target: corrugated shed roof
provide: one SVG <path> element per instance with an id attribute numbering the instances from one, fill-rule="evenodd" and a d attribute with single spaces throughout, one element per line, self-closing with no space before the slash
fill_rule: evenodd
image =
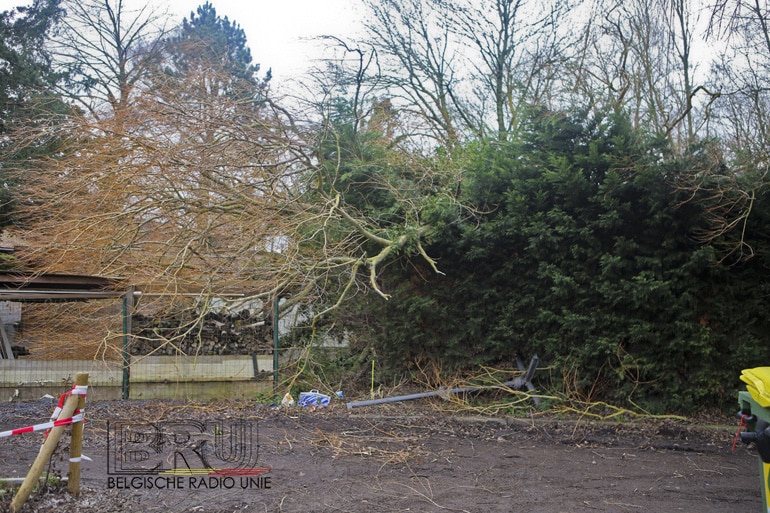
<path id="1" fill-rule="evenodd" d="M 116 298 L 125 295 L 126 291 L 120 288 L 121 280 L 113 278 L 83 275 L 0 273 L 0 301 L 36 302 L 45 301 L 78 301 L 83 300 Z"/>

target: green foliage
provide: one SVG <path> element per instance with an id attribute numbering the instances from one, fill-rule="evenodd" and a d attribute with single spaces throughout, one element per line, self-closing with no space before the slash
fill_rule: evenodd
<path id="1" fill-rule="evenodd" d="M 39 140 L 31 144 L 26 144 L 22 150 L 15 149 L 14 145 L 19 133 L 23 133 L 26 127 L 40 123 L 50 123 L 52 113 L 65 113 L 69 110 L 52 90 L 60 77 L 51 69 L 51 57 L 46 51 L 45 41 L 49 33 L 59 20 L 63 12 L 59 5 L 61 0 L 37 0 L 30 5 L 0 13 L 0 105 L 0 227 L 9 225 L 15 221 L 14 210 L 15 190 L 23 173 L 12 173 L 9 169 L 24 168 L 28 160 L 37 155 L 55 155 L 57 140 Z"/>
<path id="2" fill-rule="evenodd" d="M 6 133 L 11 127 L 15 119 L 25 119 L 29 116 L 26 110 L 32 99 L 42 94 L 58 79 L 51 69 L 50 57 L 45 51 L 44 43 L 48 33 L 58 20 L 62 12 L 58 0 L 37 0 L 31 5 L 0 13 L 0 60 L 3 64 L 0 68 L 0 133 Z"/>
<path id="3" fill-rule="evenodd" d="M 518 354 L 525 358 L 536 353 L 556 371 L 577 369 L 576 389 L 587 397 L 639 405 L 655 410 L 688 411 L 697 407 L 731 400 L 739 369 L 770 358 L 761 300 L 747 307 L 743 291 L 767 287 L 764 283 L 747 284 L 742 277 L 752 276 L 756 268 L 732 269 L 716 266 L 712 248 L 694 243 L 691 235 L 702 220 L 696 203 L 684 203 L 673 183 L 677 175 L 700 165 L 697 158 L 674 160 L 660 158 L 666 151 L 637 138 L 624 118 L 614 117 L 595 119 L 576 113 L 535 112 L 530 116 L 524 138 L 507 143 L 480 143 L 469 147 L 463 200 L 479 206 L 476 218 L 434 243 L 428 251 L 438 256 L 444 278 L 405 264 L 390 286 L 397 291 L 392 302 L 373 306 L 382 335 L 376 342 L 378 350 L 396 370 L 428 354 L 447 368 L 467 368 L 483 364 L 506 364 Z"/>
<path id="4" fill-rule="evenodd" d="M 15 487 L 5 481 L 0 481 L 0 500 L 4 500 L 4 499 L 13 497 L 15 491 Z"/>
<path id="5" fill-rule="evenodd" d="M 253 398 L 254 402 L 258 404 L 275 404 L 280 403 L 281 397 L 277 397 L 276 393 L 271 389 L 264 389 L 256 393 Z"/>
<path id="6" fill-rule="evenodd" d="M 335 103 L 333 112 L 329 117 L 325 130 L 328 134 L 322 139 L 319 151 L 323 165 L 321 189 L 329 196 L 339 193 L 347 207 L 381 229 L 398 229 L 414 220 L 407 217 L 414 214 L 415 207 L 420 211 L 424 202 L 434 201 L 435 186 L 434 163 L 416 155 L 408 155 L 393 148 L 398 139 L 391 128 L 397 123 L 396 113 L 391 109 L 389 100 L 373 101 L 368 118 L 360 120 L 360 114 L 354 111 L 351 101 L 340 99 Z"/>
<path id="7" fill-rule="evenodd" d="M 281 369 L 282 384 L 295 400 L 299 397 L 299 393 L 316 389 L 333 397 L 337 390 L 346 390 L 351 393 L 354 388 L 359 388 L 364 364 L 368 362 L 368 352 L 358 347 L 339 347 L 335 345 L 324 345 L 323 340 L 339 340 L 344 337 L 343 333 L 327 331 L 329 327 L 320 330 L 324 335 L 313 337 L 308 330 L 297 329 L 291 336 L 283 338 L 284 353 L 291 355 L 290 364 Z"/>
<path id="8" fill-rule="evenodd" d="M 208 94 L 237 95 L 249 94 L 259 96 L 272 77 L 269 69 L 264 79 L 258 79 L 260 65 L 252 63 L 252 57 L 244 31 L 238 24 L 229 20 L 227 16 L 220 18 L 211 3 L 207 2 L 190 15 L 189 19 L 185 18 L 178 35 L 170 39 L 167 47 L 170 51 L 171 65 L 166 71 L 169 76 L 188 75 L 215 70 L 217 78 L 204 83 Z"/>

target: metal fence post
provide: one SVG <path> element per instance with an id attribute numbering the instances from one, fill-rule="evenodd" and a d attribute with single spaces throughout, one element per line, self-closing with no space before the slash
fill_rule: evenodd
<path id="1" fill-rule="evenodd" d="M 273 353 L 273 370 L 274 392 L 277 393 L 279 381 L 279 373 L 278 369 L 279 361 L 279 305 L 280 297 L 276 295 L 274 299 L 273 312 L 273 339 L 274 344 Z"/>
<path id="2" fill-rule="evenodd" d="M 131 333 L 132 325 L 131 319 L 134 305 L 134 287 L 129 287 L 123 297 L 123 340 L 122 349 L 123 369 L 122 392 L 122 398 L 126 401 L 129 397 L 130 361 L 130 357 L 128 349 L 129 339 Z"/>

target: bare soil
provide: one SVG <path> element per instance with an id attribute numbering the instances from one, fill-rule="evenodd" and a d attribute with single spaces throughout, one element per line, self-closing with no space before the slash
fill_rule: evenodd
<path id="1" fill-rule="evenodd" d="M 463 512 L 484 513 L 530 511 L 542 513 L 676 511 L 706 513 L 762 510 L 757 456 L 751 448 L 741 445 L 730 451 L 736 427 L 695 421 L 594 422 L 549 416 L 531 418 L 479 417 L 439 409 L 436 403 L 420 401 L 348 410 L 340 403 L 315 411 L 273 408 L 255 404 L 183 404 L 131 401 L 88 404 L 83 453 L 93 461 L 83 463 L 80 497 L 74 498 L 59 486 L 42 487 L 33 493 L 22 511 L 47 513 L 184 512 L 214 513 L 235 512 Z M 108 487 L 107 421 L 211 420 L 241 418 L 258 425 L 259 465 L 269 468 L 269 487 L 246 489 L 120 489 Z M 41 432 L 0 438 L 0 477 L 24 477 L 40 448 Z M 0 432 L 45 421 L 53 410 L 50 401 L 0 405 Z M 68 437 L 64 437 L 49 467 L 50 475 L 67 475 Z M 0 492 L 0 511 L 8 511 L 13 489 Z"/>

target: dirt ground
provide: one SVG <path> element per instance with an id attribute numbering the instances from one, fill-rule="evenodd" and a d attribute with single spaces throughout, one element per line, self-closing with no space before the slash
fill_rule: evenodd
<path id="1" fill-rule="evenodd" d="M 142 512 L 200 513 L 249 512 L 463 512 L 484 513 L 530 511 L 542 513 L 676 511 L 701 513 L 762 510 L 757 456 L 750 447 L 740 446 L 730 451 L 737 426 L 711 425 L 692 421 L 594 422 L 549 416 L 532 418 L 478 417 L 439 409 L 440 405 L 422 401 L 349 410 L 339 403 L 320 410 L 280 409 L 246 403 L 202 405 L 131 401 L 88 404 L 83 453 L 93 461 L 82 463 L 82 494 L 77 499 L 55 486 L 34 491 L 23 512 L 89 513 Z M 260 475 L 259 486 L 184 487 L 176 490 L 109 486 L 108 421 L 113 423 L 230 420 L 238 418 L 258 428 L 258 466 L 270 469 Z M 24 477 L 43 440 L 41 432 L 0 438 L 0 477 Z M 43 402 L 0 405 L 0 432 L 48 420 L 53 404 Z M 65 435 L 47 471 L 53 476 L 67 475 L 68 439 Z M 8 511 L 13 490 L 0 494 L 0 511 Z"/>

